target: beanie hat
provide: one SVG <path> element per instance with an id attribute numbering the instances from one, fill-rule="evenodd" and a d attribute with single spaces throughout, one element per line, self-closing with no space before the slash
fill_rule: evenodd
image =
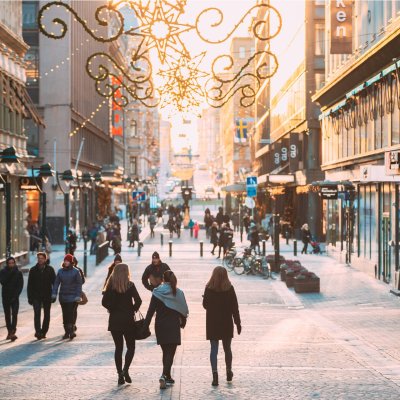
<path id="1" fill-rule="evenodd" d="M 70 254 L 67 254 L 66 256 L 65 254 L 64 261 L 67 261 L 71 263 L 72 265 L 74 256 Z"/>
<path id="2" fill-rule="evenodd" d="M 121 262 L 122 262 L 122 258 L 120 254 L 116 254 L 114 258 L 114 262 L 118 261 Z"/>
<path id="3" fill-rule="evenodd" d="M 6 261 L 6 265 L 8 265 L 9 261 L 14 260 L 14 262 L 16 262 L 15 258 L 11 256 L 7 258 Z"/>
<path id="4" fill-rule="evenodd" d="M 152 255 L 153 260 L 155 258 L 160 258 L 160 257 L 158 252 L 154 252 Z"/>

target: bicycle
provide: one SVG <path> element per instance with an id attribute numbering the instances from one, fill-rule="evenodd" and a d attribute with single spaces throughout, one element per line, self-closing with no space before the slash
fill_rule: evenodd
<path id="1" fill-rule="evenodd" d="M 235 248 L 231 248 L 223 258 L 222 262 L 224 267 L 231 271 L 233 270 L 233 260 L 235 259 L 237 252 Z"/>

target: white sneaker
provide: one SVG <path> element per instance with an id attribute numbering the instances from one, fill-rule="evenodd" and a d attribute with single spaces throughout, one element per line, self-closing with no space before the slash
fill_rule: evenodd
<path id="1" fill-rule="evenodd" d="M 159 378 L 160 389 L 166 389 L 166 379 L 164 375 L 161 375 L 160 380 Z"/>

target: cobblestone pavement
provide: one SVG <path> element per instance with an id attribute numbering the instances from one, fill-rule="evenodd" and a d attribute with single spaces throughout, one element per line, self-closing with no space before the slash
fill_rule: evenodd
<path id="1" fill-rule="evenodd" d="M 191 314 L 183 334 L 183 343 L 178 349 L 173 370 L 176 385 L 163 391 L 158 388 L 158 378 L 161 372 L 161 352 L 153 336 L 137 343 L 136 353 L 131 370 L 132 384 L 118 387 L 113 359 L 114 346 L 107 328 L 108 313 L 101 306 L 101 290 L 111 256 L 97 268 L 92 267 L 85 288 L 89 298 L 89 304 L 79 307 L 77 338 L 72 341 L 62 341 L 61 309 L 57 302 L 53 307 L 50 331 L 46 340 L 38 342 L 33 337 L 33 312 L 26 302 L 25 290 L 21 302 L 22 311 L 18 326 L 18 339 L 14 344 L 0 339 L 0 399 L 7 399 L 215 399 L 400 399 L 400 359 L 399 298 L 390 294 L 387 286 L 368 277 L 325 256 L 299 256 L 304 265 L 321 276 L 321 294 L 296 294 L 279 280 L 264 280 L 258 277 L 229 274 L 238 296 L 244 332 L 233 340 L 234 382 L 228 385 L 224 378 L 224 365 L 222 348 L 219 357 L 220 386 L 212 389 L 209 362 L 209 344 L 205 339 L 205 313 L 201 305 L 201 295 L 212 270 L 219 262 L 210 253 L 210 246 L 202 235 L 205 245 L 204 257 L 200 258 L 198 240 L 191 238 L 186 230 L 181 239 L 173 239 L 173 256 L 168 255 L 167 235 L 161 248 L 159 231 L 154 239 L 147 239 L 140 258 L 135 249 L 124 248 L 123 258 L 130 265 L 132 274 L 143 300 L 142 313 L 146 312 L 151 295 L 140 284 L 140 277 L 154 250 L 158 250 L 163 258 L 177 274 L 179 286 L 185 291 Z M 0 338 L 4 338 L 6 333 L 1 312 Z"/>

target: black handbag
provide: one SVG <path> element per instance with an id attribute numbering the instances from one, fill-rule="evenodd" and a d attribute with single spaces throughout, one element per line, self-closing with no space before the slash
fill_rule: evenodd
<path id="1" fill-rule="evenodd" d="M 136 313 L 134 315 L 134 321 L 135 331 L 134 335 L 136 340 L 142 340 L 148 338 L 151 334 L 149 327 L 148 326 L 145 330 L 145 321 L 140 311 L 137 312 L 139 314 L 139 318 L 136 318 Z"/>

